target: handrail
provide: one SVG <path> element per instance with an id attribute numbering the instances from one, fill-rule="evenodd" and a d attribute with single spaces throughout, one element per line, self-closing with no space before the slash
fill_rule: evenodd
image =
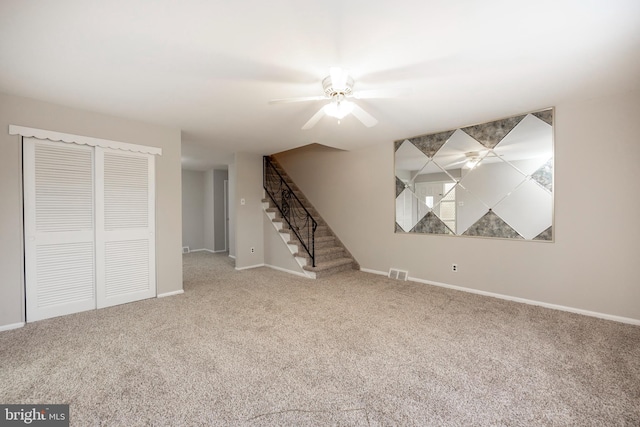
<path id="1" fill-rule="evenodd" d="M 315 233 L 317 226 L 317 222 L 302 203 L 271 161 L 270 156 L 263 156 L 263 187 L 270 198 L 278 209 L 281 215 L 287 223 L 311 258 L 312 266 L 315 267 Z"/>

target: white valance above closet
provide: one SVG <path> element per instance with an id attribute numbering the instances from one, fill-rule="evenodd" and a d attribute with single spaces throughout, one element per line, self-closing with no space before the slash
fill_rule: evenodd
<path id="1" fill-rule="evenodd" d="M 162 155 L 162 149 L 156 147 L 146 146 L 109 140 L 71 134 L 14 125 L 9 125 L 9 135 L 20 135 L 23 137 L 29 137 L 38 139 L 92 146 L 97 147 L 114 149 L 156 155 Z"/>
<path id="2" fill-rule="evenodd" d="M 61 315 L 126 303 L 156 296 L 155 248 L 155 161 L 162 149 L 152 147 L 10 125 L 9 133 L 22 136 L 26 320 L 30 322 Z"/>

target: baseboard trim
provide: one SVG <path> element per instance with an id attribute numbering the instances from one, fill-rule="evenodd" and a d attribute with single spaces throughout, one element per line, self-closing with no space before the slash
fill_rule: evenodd
<path id="1" fill-rule="evenodd" d="M 291 270 L 276 266 L 268 264 L 263 265 L 269 268 L 287 273 L 306 278 L 310 278 L 308 276 L 302 272 L 299 272 Z"/>
<path id="2" fill-rule="evenodd" d="M 236 258 L 236 256 L 234 255 L 229 254 L 228 256 L 233 259 L 235 260 Z"/>
<path id="3" fill-rule="evenodd" d="M 373 274 L 385 276 L 388 276 L 388 273 L 386 272 L 370 269 L 364 268 L 360 268 L 360 271 Z"/>
<path id="4" fill-rule="evenodd" d="M 211 252 L 216 253 L 223 253 L 228 251 L 225 249 L 224 250 L 219 250 L 215 251 L 215 250 Z"/>
<path id="5" fill-rule="evenodd" d="M 411 277 L 407 277 L 407 280 L 419 283 L 446 288 L 454 290 L 486 296 L 536 306 L 562 311 L 594 317 L 633 325 L 640 325 L 640 319 L 636 319 L 602 313 L 555 304 L 501 294 L 454 285 Z M 386 272 L 371 269 L 361 268 L 361 271 L 378 275 L 387 276 Z"/>
<path id="6" fill-rule="evenodd" d="M 157 298 L 161 298 L 173 296 L 181 294 L 185 293 L 184 292 L 184 290 L 176 290 L 178 291 L 174 291 L 160 294 L 157 295 Z"/>
<path id="7" fill-rule="evenodd" d="M 249 266 L 241 267 L 235 267 L 235 270 L 241 271 L 244 270 L 252 269 L 260 267 L 264 267 L 265 265 L 263 262 L 262 264 L 258 264 Z"/>
<path id="8" fill-rule="evenodd" d="M 25 326 L 25 322 L 19 322 L 21 323 L 17 323 L 5 325 L 0 326 L 0 332 L 5 331 L 21 328 Z"/>
<path id="9" fill-rule="evenodd" d="M 640 319 L 629 318 L 602 313 L 555 304 L 549 303 L 501 294 L 453 285 L 439 282 L 431 281 L 410 277 L 408 277 L 408 280 L 420 283 L 461 291 L 505 300 L 557 310 L 599 318 L 634 325 L 640 325 Z"/>
<path id="10" fill-rule="evenodd" d="M 190 250 L 191 253 L 196 252 L 204 252 L 215 253 L 215 251 L 209 249 L 203 248 L 201 249 L 194 249 Z"/>

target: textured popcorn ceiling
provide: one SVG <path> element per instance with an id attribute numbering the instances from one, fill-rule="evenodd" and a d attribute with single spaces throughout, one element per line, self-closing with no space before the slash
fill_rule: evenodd
<path id="1" fill-rule="evenodd" d="M 564 102 L 640 88 L 640 3 L 636 0 L 598 1 L 429 1 L 379 2 L 322 0 L 265 2 L 261 0 L 232 1 L 69 1 L 3 0 L 0 4 L 0 91 L 65 105 L 181 128 L 186 145 L 212 147 L 225 159 L 236 150 L 267 154 L 315 142 L 334 147 L 350 149 L 458 127 L 537 110 Z M 325 116 L 312 130 L 302 132 L 301 127 L 322 105 L 322 101 L 268 106 L 270 98 L 322 95 L 321 81 L 331 65 L 349 68 L 356 82 L 354 90 L 383 89 L 406 89 L 400 98 L 363 100 L 358 103 L 379 120 L 379 125 L 368 129 L 351 116 L 339 123 Z M 194 155 L 184 161 L 202 159 L 203 155 Z"/>

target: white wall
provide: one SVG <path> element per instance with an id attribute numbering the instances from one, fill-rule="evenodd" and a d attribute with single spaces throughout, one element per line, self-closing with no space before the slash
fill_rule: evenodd
<path id="1" fill-rule="evenodd" d="M 213 184 L 214 209 L 213 214 L 213 226 L 215 230 L 215 238 L 213 247 L 215 251 L 222 251 L 227 250 L 225 239 L 225 231 L 227 214 L 225 210 L 224 189 L 224 184 L 228 179 L 228 171 L 224 170 L 214 170 L 213 175 L 214 179 Z"/>
<path id="2" fill-rule="evenodd" d="M 235 199 L 233 203 L 235 207 L 235 246 L 236 268 L 241 269 L 264 265 L 264 246 L 262 198 L 263 194 L 262 185 L 262 156 L 248 153 L 235 153 Z M 255 252 L 250 252 L 253 247 Z"/>
<path id="3" fill-rule="evenodd" d="M 214 225 L 215 215 L 214 178 L 214 170 L 209 170 L 204 173 L 204 208 L 203 217 L 204 227 L 203 234 L 204 244 L 203 248 L 213 251 L 215 251 L 215 245 L 216 233 Z"/>
<path id="4" fill-rule="evenodd" d="M 198 171 L 182 170 L 182 246 L 195 250 L 206 248 L 205 243 L 205 172 Z"/>
<path id="5" fill-rule="evenodd" d="M 157 290 L 159 294 L 182 290 L 181 225 L 181 133 L 179 129 L 169 128 L 47 103 L 30 99 L 0 94 L 0 328 L 24 322 L 22 213 L 21 170 L 21 141 L 19 136 L 8 134 L 8 126 L 12 124 L 163 148 L 163 155 L 156 158 L 156 224 Z"/>
<path id="6" fill-rule="evenodd" d="M 235 153 L 234 156 L 234 163 L 230 164 L 228 173 L 229 175 L 228 191 L 229 215 L 229 247 L 228 249 L 230 257 L 235 258 L 236 256 L 236 230 L 237 226 L 236 213 L 236 174 Z"/>
<path id="7" fill-rule="evenodd" d="M 188 246 L 192 250 L 199 250 L 203 249 L 215 252 L 225 251 L 225 229 L 226 217 L 224 209 L 224 181 L 228 179 L 228 172 L 224 170 L 212 170 L 200 171 L 182 170 L 182 177 L 183 240 L 183 246 Z"/>
<path id="8" fill-rule="evenodd" d="M 640 252 L 640 193 L 637 187 L 640 176 L 640 91 L 556 106 L 555 151 L 555 243 L 422 235 L 394 234 L 394 189 L 393 142 L 348 152 L 313 146 L 280 154 L 278 160 L 358 261 L 362 268 L 385 272 L 391 267 L 408 270 L 411 277 L 608 315 L 640 320 L 640 280 L 636 269 Z M 459 273 L 451 272 L 451 263 L 458 263 Z"/>

